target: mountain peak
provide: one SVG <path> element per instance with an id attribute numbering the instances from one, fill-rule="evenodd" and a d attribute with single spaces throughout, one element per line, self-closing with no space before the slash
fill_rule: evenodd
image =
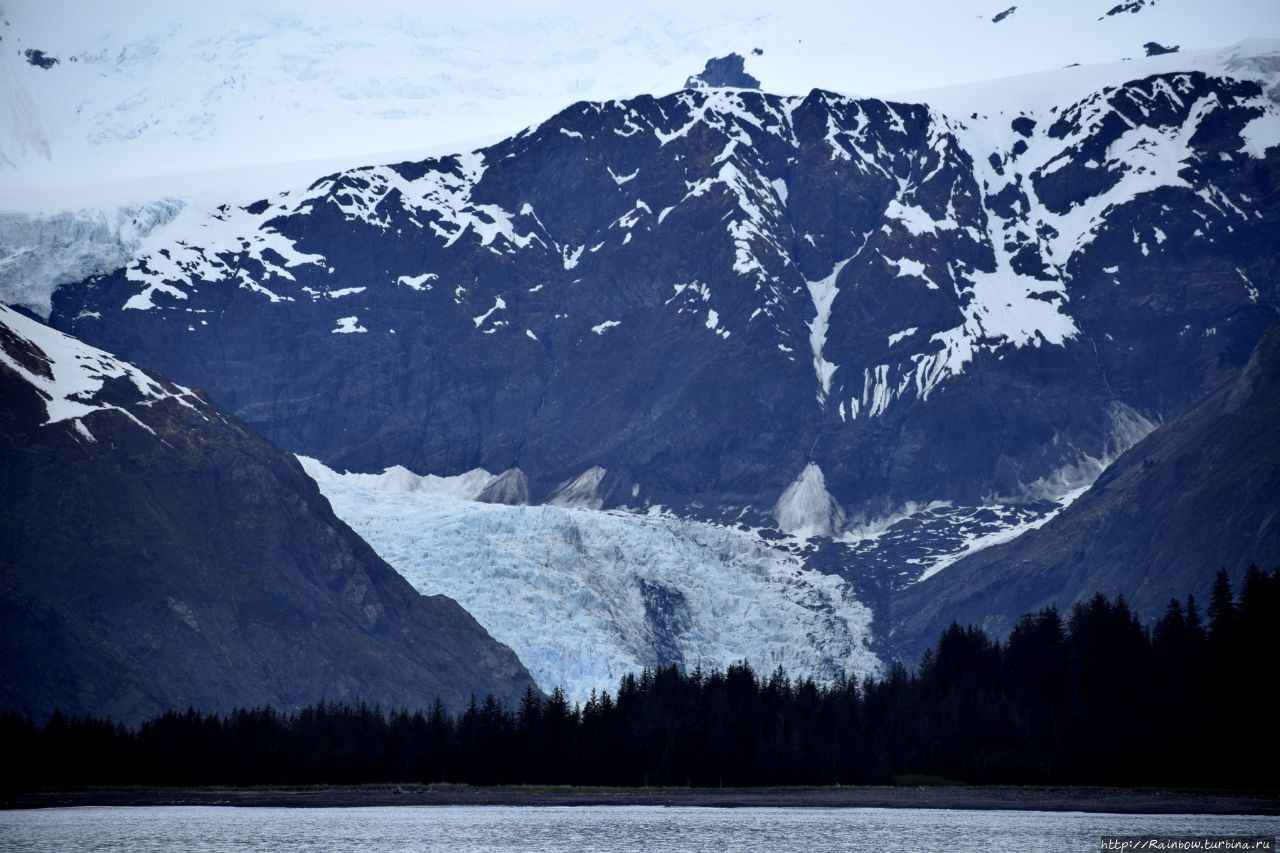
<path id="1" fill-rule="evenodd" d="M 738 53 L 731 53 L 725 56 L 709 59 L 701 73 L 688 77 L 684 89 L 725 87 L 759 89 L 760 81 L 745 71 L 745 58 Z"/>

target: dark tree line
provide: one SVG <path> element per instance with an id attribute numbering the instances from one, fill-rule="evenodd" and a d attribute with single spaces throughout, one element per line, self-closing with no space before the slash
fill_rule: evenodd
<path id="1" fill-rule="evenodd" d="M 266 708 L 215 715 L 171 712 L 131 729 L 101 719 L 55 716 L 42 726 L 12 714 L 0 717 L 0 745 L 7 785 L 238 785 L 394 782 L 716 786 L 874 784 L 942 779 L 974 783 L 1271 786 L 1280 748 L 1270 706 L 1280 642 L 1280 574 L 1250 569 L 1237 599 L 1224 572 L 1219 573 L 1205 614 L 1191 597 L 1173 602 L 1149 630 L 1123 600 L 1097 595 L 1063 615 L 1053 608 L 1023 617 L 1002 644 L 975 627 L 950 626 L 913 672 L 895 664 L 882 678 L 821 684 L 777 670 L 764 676 L 742 662 L 723 671 L 649 670 L 622 678 L 615 695 L 595 695 L 584 705 L 571 704 L 559 689 L 546 698 L 530 690 L 514 710 L 489 697 L 454 716 L 439 705 L 421 712 L 322 703 L 288 715 Z"/>

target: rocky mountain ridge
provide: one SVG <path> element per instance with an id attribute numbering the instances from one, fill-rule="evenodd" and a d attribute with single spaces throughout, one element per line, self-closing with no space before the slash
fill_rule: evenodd
<path id="1" fill-rule="evenodd" d="M 1280 549 L 1280 328 L 1276 326 L 1265 335 L 1242 372 L 1181 417 L 1161 427 L 1111 465 L 1078 500 L 1042 528 L 958 561 L 943 573 L 909 587 L 894 601 L 891 633 L 900 637 L 897 653 L 913 661 L 927 644 L 920 640 L 942 630 L 953 621 L 981 626 L 994 636 L 1004 636 L 1020 615 L 1054 605 L 1063 611 L 1096 593 L 1125 596 L 1137 612 L 1150 621 L 1158 617 L 1179 588 L 1191 592 L 1206 607 L 1215 571 L 1224 567 L 1238 586 L 1251 562 L 1270 567 Z"/>
<path id="2" fill-rule="evenodd" d="M 686 513 L 778 519 L 780 498 L 815 465 L 830 501 L 847 518 L 887 514 L 907 504 L 1063 493 L 1162 419 L 1178 415 L 1240 366 L 1274 313 L 1275 106 L 1257 81 L 1189 72 L 1142 77 L 1032 116 L 951 118 L 924 106 L 812 93 L 802 99 L 720 88 L 572 107 L 537 127 L 474 154 L 334 174 L 298 192 L 220 212 L 180 239 L 145 244 L 126 269 L 58 292 L 52 322 L 201 386 L 281 446 L 351 470 L 377 471 L 399 463 L 420 474 L 519 469 L 533 502 L 585 484 L 602 507 L 664 505 Z"/>

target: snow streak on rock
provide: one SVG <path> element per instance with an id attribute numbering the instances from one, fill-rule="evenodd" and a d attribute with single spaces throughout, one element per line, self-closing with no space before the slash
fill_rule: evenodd
<path id="1" fill-rule="evenodd" d="M 104 385 L 113 380 L 126 380 L 143 400 L 136 405 L 147 406 L 164 399 L 173 399 L 204 417 L 199 399 L 192 390 L 177 385 L 163 384 L 135 366 L 45 326 L 5 306 L 0 306 L 0 362 L 36 388 L 45 401 L 48 425 L 70 420 L 79 434 L 89 441 L 95 440 L 82 420 L 89 413 L 111 410 L 120 413 L 146 432 L 154 432 L 133 411 L 99 397 Z"/>

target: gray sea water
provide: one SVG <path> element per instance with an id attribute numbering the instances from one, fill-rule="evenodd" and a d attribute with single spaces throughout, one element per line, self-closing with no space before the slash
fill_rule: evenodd
<path id="1" fill-rule="evenodd" d="M 954 851 L 958 853 L 1001 851 L 1097 851 L 1102 834 L 1201 834 L 1274 835 L 1280 832 L 1280 817 L 1181 815 L 1108 815 L 1077 813 L 888 809 L 629 807 L 453 807 L 279 808 L 196 807 L 100 807 L 0 812 L 0 851 L 244 851 L 718 851 Z"/>

